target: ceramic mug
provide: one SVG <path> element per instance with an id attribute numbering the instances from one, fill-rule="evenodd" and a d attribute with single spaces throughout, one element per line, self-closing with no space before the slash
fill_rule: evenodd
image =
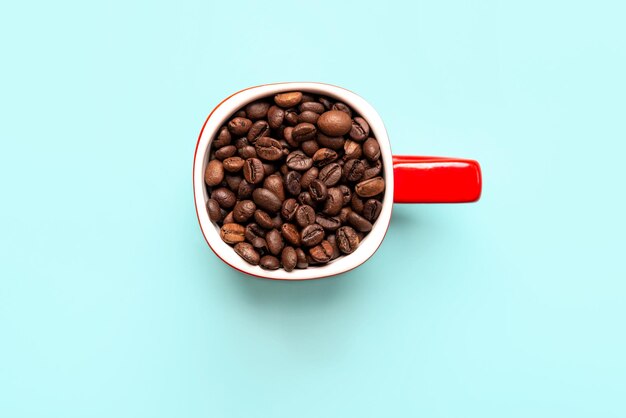
<path id="1" fill-rule="evenodd" d="M 452 158 L 413 156 L 392 156 L 389 138 L 382 120 L 373 107 L 359 95 L 340 87 L 323 83 L 307 82 L 290 82 L 257 86 L 242 90 L 228 97 L 215 107 L 207 118 L 199 136 L 194 156 L 193 171 L 193 184 L 196 212 L 202 232 L 209 246 L 220 259 L 237 270 L 257 277 L 282 280 L 302 280 L 322 278 L 343 273 L 353 269 L 365 262 L 377 251 L 390 225 L 393 203 L 464 203 L 477 201 L 481 193 L 481 172 L 479 164 L 472 160 Z M 204 181 L 204 174 L 209 158 L 211 144 L 221 127 L 225 125 L 235 112 L 251 102 L 287 91 L 299 91 L 327 96 L 347 104 L 367 121 L 380 146 L 384 177 L 386 182 L 382 210 L 371 231 L 352 254 L 341 256 L 325 265 L 287 271 L 281 269 L 270 271 L 249 264 L 237 255 L 233 249 L 220 238 L 219 227 L 209 219 L 206 203 L 209 197 Z"/>

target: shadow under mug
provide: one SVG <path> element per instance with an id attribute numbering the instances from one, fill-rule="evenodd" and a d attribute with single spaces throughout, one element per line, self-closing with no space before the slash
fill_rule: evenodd
<path id="1" fill-rule="evenodd" d="M 475 202 L 480 198 L 482 186 L 481 170 L 478 162 L 466 159 L 439 157 L 392 155 L 388 135 L 381 118 L 372 106 L 361 97 L 346 89 L 329 84 L 309 82 L 289 82 L 257 86 L 238 91 L 218 104 L 208 116 L 200 133 L 194 156 L 193 171 L 194 200 L 198 219 L 202 232 L 209 246 L 220 259 L 237 270 L 256 277 L 281 280 L 302 280 L 322 278 L 343 273 L 361 265 L 375 253 L 384 238 L 390 224 L 393 203 L 464 203 Z M 327 96 L 346 103 L 367 121 L 380 146 L 384 177 L 386 185 L 381 213 L 369 233 L 352 254 L 342 256 L 322 266 L 312 266 L 306 269 L 298 269 L 288 272 L 282 269 L 270 271 L 249 264 L 239 257 L 232 248 L 221 240 L 218 226 L 209 219 L 206 203 L 209 197 L 204 181 L 204 172 L 209 159 L 211 144 L 220 129 L 234 113 L 249 103 L 264 98 L 271 98 L 276 94 L 290 91 L 298 91 Z"/>

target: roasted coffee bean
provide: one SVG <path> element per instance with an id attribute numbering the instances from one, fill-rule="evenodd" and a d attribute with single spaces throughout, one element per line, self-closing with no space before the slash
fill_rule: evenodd
<path id="1" fill-rule="evenodd" d="M 260 254 L 256 251 L 252 245 L 246 242 L 238 242 L 234 247 L 235 252 L 243 259 L 247 262 L 252 265 L 258 265 L 260 260 Z"/>
<path id="2" fill-rule="evenodd" d="M 302 192 L 298 195 L 298 202 L 302 205 L 308 205 L 313 206 L 316 204 L 315 203 L 311 197 L 310 193 L 306 191 Z"/>
<path id="3" fill-rule="evenodd" d="M 275 270 L 279 268 L 280 266 L 280 261 L 274 256 L 270 255 L 266 255 L 260 258 L 259 266 L 264 269 L 269 270 Z"/>
<path id="4" fill-rule="evenodd" d="M 347 113 L 337 110 L 330 110 L 322 114 L 317 121 L 317 125 L 323 133 L 329 136 L 341 136 L 347 134 L 350 130 L 352 126 L 352 121 L 350 117 Z"/>
<path id="5" fill-rule="evenodd" d="M 211 160 L 207 165 L 205 172 L 205 177 L 204 175 L 205 183 L 209 186 L 217 186 L 223 181 L 224 177 L 224 168 L 222 162 L 218 160 Z"/>
<path id="6" fill-rule="evenodd" d="M 333 234 L 327 236 L 327 240 L 331 245 L 333 249 L 333 253 L 331 257 L 331 261 L 341 256 L 341 253 L 337 244 L 336 238 L 337 237 Z"/>
<path id="7" fill-rule="evenodd" d="M 336 151 L 343 149 L 345 142 L 344 136 L 333 137 L 325 135 L 322 133 L 318 132 L 317 138 L 317 142 L 323 147 L 332 149 Z"/>
<path id="8" fill-rule="evenodd" d="M 283 221 L 280 215 L 280 213 L 277 213 L 272 219 L 274 229 L 280 230 L 281 227 L 283 223 Z"/>
<path id="9" fill-rule="evenodd" d="M 322 167 L 334 161 L 338 158 L 338 154 L 335 151 L 328 148 L 321 148 L 312 156 L 313 164 L 319 167 Z"/>
<path id="10" fill-rule="evenodd" d="M 300 112 L 304 112 L 309 111 L 316 113 L 319 115 L 325 111 L 324 107 L 321 103 L 313 101 L 309 101 L 311 102 L 304 102 L 299 105 L 299 108 Z"/>
<path id="11" fill-rule="evenodd" d="M 295 109 L 287 109 L 285 112 L 284 122 L 290 126 L 294 126 L 298 124 L 298 114 Z"/>
<path id="12" fill-rule="evenodd" d="M 268 122 L 263 120 L 259 120 L 253 124 L 248 132 L 246 137 L 249 142 L 253 144 L 259 139 L 263 137 L 269 136 L 270 132 L 270 128 Z"/>
<path id="13" fill-rule="evenodd" d="M 332 246 L 328 241 L 324 240 L 320 244 L 315 246 L 309 250 L 309 254 L 313 260 L 319 263 L 327 263 L 331 258 L 333 254 L 333 250 Z"/>
<path id="14" fill-rule="evenodd" d="M 340 180 L 342 175 L 342 168 L 336 163 L 330 163 L 321 169 L 318 176 L 319 180 L 323 182 L 327 186 L 333 186 L 337 184 Z"/>
<path id="15" fill-rule="evenodd" d="M 289 171 L 285 177 L 285 185 L 288 193 L 296 197 L 301 191 L 301 174 L 295 171 Z"/>
<path id="16" fill-rule="evenodd" d="M 225 215 L 225 216 L 222 222 L 224 224 L 236 223 L 235 222 L 233 216 L 233 212 L 231 211 Z"/>
<path id="17" fill-rule="evenodd" d="M 288 272 L 292 271 L 296 266 L 298 260 L 297 257 L 296 251 L 292 246 L 287 246 L 283 248 L 281 255 L 281 262 L 284 269 Z"/>
<path id="18" fill-rule="evenodd" d="M 309 247 L 314 246 L 320 243 L 323 239 L 325 234 L 324 230 L 322 226 L 318 224 L 313 224 L 303 228 L 301 232 L 300 239 L 301 243 L 305 246 Z"/>
<path id="19" fill-rule="evenodd" d="M 289 92 L 278 94 L 274 96 L 274 102 L 279 106 L 284 108 L 288 108 L 296 106 L 301 102 L 302 98 L 302 92 Z"/>
<path id="20" fill-rule="evenodd" d="M 317 178 L 319 173 L 319 169 L 316 167 L 312 167 L 303 173 L 300 182 L 302 188 L 307 190 L 311 182 L 312 181 Z"/>
<path id="21" fill-rule="evenodd" d="M 255 147 L 250 145 L 246 145 L 238 149 L 238 154 L 242 159 L 257 158 L 257 155 Z"/>
<path id="22" fill-rule="evenodd" d="M 267 243 L 268 249 L 272 255 L 276 255 L 280 254 L 284 246 L 283 238 L 280 232 L 276 229 L 272 229 L 266 233 L 265 239 Z"/>
<path id="23" fill-rule="evenodd" d="M 343 194 L 340 189 L 335 187 L 332 187 L 327 190 L 327 197 L 322 210 L 323 213 L 331 216 L 338 215 L 343 205 Z"/>
<path id="24" fill-rule="evenodd" d="M 358 181 L 361 179 L 365 171 L 365 167 L 361 160 L 357 159 L 351 159 L 346 161 L 343 167 L 343 175 L 347 181 L 353 182 Z"/>
<path id="25" fill-rule="evenodd" d="M 223 168 L 227 171 L 231 173 L 234 173 L 240 171 L 243 167 L 245 160 L 240 157 L 234 156 L 236 157 L 230 157 L 224 160 L 223 163 Z"/>
<path id="26" fill-rule="evenodd" d="M 275 165 L 268 163 L 263 163 L 264 172 L 265 176 L 270 176 L 270 175 L 275 173 L 276 172 L 276 168 Z"/>
<path id="27" fill-rule="evenodd" d="M 350 207 L 343 207 L 340 212 L 338 216 L 338 217 L 342 224 L 346 224 L 349 215 L 352 210 Z"/>
<path id="28" fill-rule="evenodd" d="M 281 227 L 281 233 L 284 239 L 289 243 L 295 246 L 300 246 L 300 234 L 297 228 L 293 224 L 289 223 L 284 223 Z"/>
<path id="29" fill-rule="evenodd" d="M 316 154 L 315 153 L 320 149 L 318 142 L 314 140 L 308 140 L 301 143 L 300 146 L 302 150 L 307 156 L 312 157 Z"/>
<path id="30" fill-rule="evenodd" d="M 292 135 L 294 127 L 286 127 L 283 132 L 283 137 L 290 147 L 295 148 L 299 147 L 299 143 L 294 140 Z"/>
<path id="31" fill-rule="evenodd" d="M 350 108 L 345 104 L 340 102 L 336 102 L 338 103 L 333 104 L 331 108 L 332 110 L 336 110 L 341 111 L 347 114 L 351 117 L 352 116 L 352 112 Z"/>
<path id="32" fill-rule="evenodd" d="M 311 94 L 303 93 L 301 103 L 310 102 L 317 100 L 315 96 Z"/>
<path id="33" fill-rule="evenodd" d="M 260 159 L 254 158 L 250 158 L 245 161 L 243 168 L 243 174 L 246 181 L 252 184 L 258 184 L 263 180 L 264 176 L 264 171 L 263 164 Z"/>
<path id="34" fill-rule="evenodd" d="M 319 114 L 312 111 L 302 111 L 298 116 L 298 122 L 301 123 L 305 122 L 308 123 L 315 124 L 317 121 L 320 115 Z"/>
<path id="35" fill-rule="evenodd" d="M 253 200 L 258 207 L 270 213 L 277 213 L 281 208 L 282 202 L 275 194 L 268 190 L 263 188 L 258 188 L 253 191 L 252 196 Z"/>
<path id="36" fill-rule="evenodd" d="M 255 238 L 251 241 L 250 242 L 254 248 L 262 254 L 269 252 L 267 245 L 267 241 L 264 238 L 258 237 L 256 238 Z"/>
<path id="37" fill-rule="evenodd" d="M 311 123 L 304 122 L 302 123 L 298 123 L 294 128 L 291 134 L 294 141 L 300 143 L 315 138 L 317 134 L 317 130 L 315 126 Z"/>
<path id="38" fill-rule="evenodd" d="M 354 227 L 357 230 L 361 232 L 369 232 L 372 228 L 372 224 L 366 219 L 357 213 L 353 211 L 348 216 L 348 223 Z"/>
<path id="39" fill-rule="evenodd" d="M 267 189 L 273 193 L 282 201 L 286 198 L 283 184 L 283 180 L 279 174 L 275 174 L 270 176 L 266 177 L 263 183 L 263 188 Z"/>
<path id="40" fill-rule="evenodd" d="M 369 137 L 364 143 L 363 146 L 363 154 L 367 159 L 371 161 L 375 161 L 379 159 L 381 155 L 378 141 L 374 138 Z"/>
<path id="41" fill-rule="evenodd" d="M 341 222 L 338 218 L 321 214 L 317 214 L 315 221 L 318 225 L 322 226 L 324 230 L 329 231 L 334 231 L 341 226 Z"/>
<path id="42" fill-rule="evenodd" d="M 242 179 L 239 184 L 238 186 L 237 193 L 237 198 L 241 200 L 248 198 L 251 196 L 255 186 L 244 179 Z"/>
<path id="43" fill-rule="evenodd" d="M 235 155 L 237 151 L 237 148 L 233 145 L 228 145 L 220 148 L 215 151 L 215 157 L 219 160 L 224 160 Z"/>
<path id="44" fill-rule="evenodd" d="M 212 146 L 216 149 L 218 149 L 230 144 L 232 139 L 232 136 L 230 132 L 226 126 L 222 126 L 224 127 L 221 127 L 216 137 L 213 141 Z"/>
<path id="45" fill-rule="evenodd" d="M 339 189 L 342 193 L 343 198 L 343 202 L 342 205 L 345 206 L 349 204 L 351 200 L 352 196 L 352 193 L 349 187 L 343 184 L 342 184 L 338 186 Z"/>
<path id="46" fill-rule="evenodd" d="M 332 106 L 334 103 L 335 102 L 326 97 L 319 97 L 318 100 L 318 102 L 322 104 L 324 106 L 325 110 L 331 110 Z"/>
<path id="47" fill-rule="evenodd" d="M 260 238 L 264 238 L 266 234 L 266 231 L 259 226 L 258 224 L 254 223 L 249 223 L 245 228 L 245 234 L 244 232 L 245 239 L 252 243 L 255 239 Z"/>
<path id="48" fill-rule="evenodd" d="M 311 158 L 307 156 L 301 151 L 293 151 L 287 156 L 286 160 L 286 164 L 290 169 L 298 171 L 303 171 L 307 170 L 312 167 L 313 161 Z"/>
<path id="49" fill-rule="evenodd" d="M 356 212 L 360 214 L 362 213 L 364 205 L 364 201 L 355 193 L 353 193 L 351 200 L 351 208 Z"/>
<path id="50" fill-rule="evenodd" d="M 282 204 L 280 214 L 285 221 L 289 222 L 293 220 L 300 206 L 300 204 L 294 198 L 290 198 L 285 200 Z"/>
<path id="51" fill-rule="evenodd" d="M 368 137 L 370 130 L 369 124 L 361 117 L 355 117 L 352 121 L 352 125 L 349 134 L 350 138 L 356 141 L 362 141 Z"/>
<path id="52" fill-rule="evenodd" d="M 315 221 L 316 217 L 315 210 L 312 206 L 308 205 L 302 205 L 298 207 L 298 208 L 295 214 L 295 219 L 298 225 L 303 228 L 307 226 L 312 225 Z"/>
<path id="53" fill-rule="evenodd" d="M 246 113 L 244 109 L 241 109 L 232 116 L 236 117 L 245 118 L 247 117 Z"/>
<path id="54" fill-rule="evenodd" d="M 266 117 L 271 103 L 264 101 L 257 101 L 247 105 L 245 108 L 246 114 L 249 119 L 256 120 L 262 119 Z"/>
<path id="55" fill-rule="evenodd" d="M 228 122 L 228 128 L 231 133 L 236 136 L 245 136 L 250 129 L 252 125 L 252 121 L 244 117 L 236 117 Z"/>
<path id="56" fill-rule="evenodd" d="M 255 221 L 257 222 L 260 227 L 267 229 L 272 229 L 274 226 L 272 218 L 268 213 L 264 211 L 259 209 L 260 210 L 255 211 L 254 216 Z"/>
<path id="57" fill-rule="evenodd" d="M 327 188 L 325 184 L 318 179 L 312 181 L 309 187 L 309 193 L 314 202 L 320 202 L 325 200 L 327 196 Z"/>
<path id="58" fill-rule="evenodd" d="M 355 230 L 348 226 L 343 226 L 337 230 L 335 234 L 338 247 L 341 252 L 345 254 L 351 254 L 359 246 L 360 240 Z"/>
<path id="59" fill-rule="evenodd" d="M 382 163 L 378 160 L 365 169 L 363 176 L 361 180 L 367 180 L 375 177 L 379 175 L 382 169 Z"/>
<path id="60" fill-rule="evenodd" d="M 343 159 L 346 161 L 350 160 L 354 158 L 361 158 L 361 155 L 363 155 L 363 150 L 361 146 L 358 142 L 353 141 L 350 139 L 343 144 Z"/>
<path id="61" fill-rule="evenodd" d="M 255 144 L 255 149 L 258 157 L 264 160 L 270 161 L 274 161 L 278 160 L 283 157 L 282 151 L 282 147 L 279 141 L 268 137 L 262 137 L 257 140 Z"/>
<path id="62" fill-rule="evenodd" d="M 249 141 L 244 137 L 240 137 L 242 138 L 238 138 L 234 141 L 233 145 L 239 150 L 244 147 L 250 145 Z"/>
<path id="63" fill-rule="evenodd" d="M 219 187 L 221 188 L 214 189 L 211 194 L 211 198 L 217 201 L 220 207 L 224 209 L 228 209 L 232 208 L 235 204 L 237 199 L 234 193 L 230 190 L 224 187 Z"/>
<path id="64" fill-rule="evenodd" d="M 218 222 L 222 220 L 222 216 L 221 209 L 219 204 L 216 200 L 212 199 L 208 199 L 206 205 L 210 220 L 214 222 Z"/>
<path id="65" fill-rule="evenodd" d="M 245 240 L 245 229 L 242 225 L 235 223 L 225 223 L 220 229 L 220 236 L 224 242 L 230 244 L 234 244 Z"/>
<path id="66" fill-rule="evenodd" d="M 361 197 L 371 197 L 376 195 L 382 192 L 385 188 L 385 180 L 381 177 L 375 177 L 373 178 L 359 182 L 355 187 L 356 193 Z"/>
<path id="67" fill-rule="evenodd" d="M 249 200 L 244 200 L 236 203 L 233 210 L 233 217 L 236 222 L 245 222 L 249 220 L 253 215 L 256 209 L 256 206 L 253 201 Z"/>
<path id="68" fill-rule="evenodd" d="M 308 261 L 306 253 L 300 248 L 296 248 L 296 255 L 297 259 L 296 268 L 301 269 L 306 269 L 308 266 Z"/>
<path id="69" fill-rule="evenodd" d="M 268 116 L 268 121 L 270 128 L 274 129 L 278 129 L 282 125 L 284 118 L 285 114 L 284 110 L 277 106 L 271 106 L 268 111 L 267 118 Z"/>
<path id="70" fill-rule="evenodd" d="M 363 212 L 362 216 L 366 219 L 371 222 L 375 222 L 382 210 L 382 203 L 375 199 L 368 199 L 364 204 L 363 208 Z"/>

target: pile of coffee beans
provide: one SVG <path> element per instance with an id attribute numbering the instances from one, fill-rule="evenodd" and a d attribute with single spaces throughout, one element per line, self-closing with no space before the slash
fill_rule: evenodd
<path id="1" fill-rule="evenodd" d="M 234 247 L 234 251 L 247 262 L 271 270 L 282 268 L 286 270 L 324 264 L 340 256 L 353 253 L 381 213 L 385 185 L 379 144 L 371 133 L 367 122 L 344 103 L 322 96 L 299 92 L 286 92 L 249 104 L 234 114 L 213 140 L 205 176 L 210 198 L 207 207 L 210 219 L 220 227 L 220 235 L 224 242 Z"/>

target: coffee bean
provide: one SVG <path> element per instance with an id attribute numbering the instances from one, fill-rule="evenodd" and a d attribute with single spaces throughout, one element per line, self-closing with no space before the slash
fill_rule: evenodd
<path id="1" fill-rule="evenodd" d="M 274 226 L 272 218 L 268 213 L 262 210 L 258 209 L 254 214 L 254 218 L 255 220 L 262 228 L 269 229 L 273 228 Z"/>
<path id="2" fill-rule="evenodd" d="M 290 198 L 285 200 L 282 204 L 280 212 L 281 217 L 286 221 L 289 222 L 294 219 L 298 209 L 299 209 L 300 205 L 294 198 Z"/>
<path id="3" fill-rule="evenodd" d="M 322 226 L 324 230 L 329 231 L 334 231 L 341 226 L 341 222 L 338 218 L 321 214 L 317 214 L 315 221 L 318 225 Z"/>
<path id="4" fill-rule="evenodd" d="M 221 188 L 214 189 L 211 194 L 211 198 L 217 201 L 220 207 L 224 209 L 228 209 L 232 208 L 235 204 L 237 199 L 234 193 L 230 190 L 224 187 L 219 187 Z"/>
<path id="5" fill-rule="evenodd" d="M 315 221 L 316 217 L 315 216 L 315 211 L 313 207 L 309 205 L 302 205 L 298 207 L 298 208 L 295 214 L 295 219 L 298 225 L 303 228 L 307 226 L 312 225 Z"/>
<path id="6" fill-rule="evenodd" d="M 312 181 L 309 187 L 309 193 L 314 202 L 320 202 L 325 200 L 327 196 L 327 188 L 325 184 L 318 179 Z"/>
<path id="7" fill-rule="evenodd" d="M 262 254 L 267 254 L 265 253 L 269 252 L 267 245 L 267 241 L 263 238 L 259 237 L 256 238 L 255 238 L 251 241 L 250 242 L 255 249 Z"/>
<path id="8" fill-rule="evenodd" d="M 322 167 L 334 161 L 338 158 L 338 154 L 335 151 L 328 148 L 321 148 L 312 156 L 313 164 L 319 167 Z"/>
<path id="9" fill-rule="evenodd" d="M 361 214 L 363 210 L 364 202 L 355 192 L 352 196 L 351 203 L 351 208 L 356 212 L 360 214 Z"/>
<path id="10" fill-rule="evenodd" d="M 317 142 L 323 147 L 332 149 L 336 151 L 343 149 L 345 142 L 344 136 L 333 137 L 325 135 L 322 133 L 318 132 L 317 137 Z"/>
<path id="11" fill-rule="evenodd" d="M 233 217 L 236 222 L 245 222 L 249 220 L 253 215 L 256 209 L 256 206 L 253 201 L 249 200 L 244 200 L 236 203 L 233 210 Z"/>
<path id="12" fill-rule="evenodd" d="M 218 160 L 211 160 L 206 167 L 204 179 L 205 179 L 205 183 L 209 186 L 217 186 L 223 181 L 224 177 L 224 168 L 222 162 Z"/>
<path id="13" fill-rule="evenodd" d="M 317 121 L 317 125 L 323 133 L 329 136 L 341 136 L 347 134 L 350 130 L 352 126 L 352 121 L 350 117 L 347 113 L 337 110 L 330 110 L 322 114 Z"/>
<path id="14" fill-rule="evenodd" d="M 297 228 L 293 224 L 289 223 L 284 223 L 281 228 L 281 232 L 284 239 L 289 243 L 295 246 L 300 246 L 300 234 Z"/>
<path id="15" fill-rule="evenodd" d="M 269 161 L 274 161 L 278 160 L 283 157 L 282 151 L 282 147 L 279 141 L 268 137 L 262 137 L 257 140 L 255 144 L 255 149 L 258 156 L 262 159 Z"/>
<path id="16" fill-rule="evenodd" d="M 310 123 L 304 122 L 302 123 L 298 123 L 294 128 L 291 134 L 294 141 L 300 143 L 315 138 L 317 134 L 316 126 Z"/>
<path id="17" fill-rule="evenodd" d="M 324 240 L 320 244 L 315 246 L 309 250 L 309 254 L 313 260 L 319 263 L 327 263 L 331 258 L 333 254 L 333 249 L 331 245 L 328 241 Z"/>
<path id="18" fill-rule="evenodd" d="M 382 210 L 382 203 L 375 199 L 368 199 L 364 204 L 363 208 L 363 212 L 362 216 L 369 221 L 372 222 L 376 221 Z"/>
<path id="19" fill-rule="evenodd" d="M 233 212 L 231 211 L 225 215 L 225 216 L 222 222 L 224 224 L 236 223 L 235 222 L 233 216 Z"/>
<path id="20" fill-rule="evenodd" d="M 299 172 L 293 171 L 289 171 L 285 177 L 285 183 L 287 191 L 290 195 L 297 196 L 301 191 L 301 186 L 300 182 L 302 177 Z"/>
<path id="21" fill-rule="evenodd" d="M 268 122 L 261 120 L 254 122 L 247 134 L 246 138 L 249 142 L 253 144 L 259 139 L 263 137 L 269 136 L 270 132 L 270 128 Z"/>
<path id="22" fill-rule="evenodd" d="M 258 184 L 263 180 L 264 176 L 264 172 L 263 163 L 259 159 L 255 158 L 250 158 L 245 161 L 243 168 L 244 177 L 246 181 L 252 184 Z"/>
<path id="23" fill-rule="evenodd" d="M 338 247 L 341 252 L 345 254 L 351 254 L 359 246 L 360 240 L 355 230 L 348 226 L 343 226 L 337 230 L 335 235 Z"/>
<path id="24" fill-rule="evenodd" d="M 300 146 L 302 150 L 307 156 L 311 157 L 315 156 L 314 155 L 319 149 L 320 148 L 318 142 L 315 140 L 308 140 L 301 143 Z"/>
<path id="25" fill-rule="evenodd" d="M 282 227 L 283 221 L 280 215 L 280 213 L 277 213 L 272 219 L 273 224 L 273 228 L 277 229 L 278 231 Z"/>
<path id="26" fill-rule="evenodd" d="M 227 171 L 233 173 L 240 171 L 243 167 L 245 162 L 245 160 L 240 157 L 235 156 L 237 157 L 230 157 L 224 160 L 223 163 L 223 168 Z"/>
<path id="27" fill-rule="evenodd" d="M 347 114 L 351 117 L 352 116 L 352 112 L 350 108 L 345 104 L 340 102 L 336 102 L 338 103 L 333 104 L 331 108 L 332 110 L 336 110 L 341 111 Z"/>
<path id="28" fill-rule="evenodd" d="M 242 109 L 238 111 L 232 116 L 235 117 L 245 118 L 247 117 L 246 113 L 244 109 Z"/>
<path id="29" fill-rule="evenodd" d="M 267 118 L 268 116 L 268 121 L 270 128 L 274 129 L 278 129 L 282 125 L 284 118 L 285 114 L 284 110 L 277 106 L 271 106 L 268 111 Z"/>
<path id="30" fill-rule="evenodd" d="M 260 260 L 260 256 L 258 252 L 254 248 L 251 244 L 244 242 L 238 242 L 234 247 L 235 252 L 243 259 L 247 262 L 252 265 L 258 265 Z"/>
<path id="31" fill-rule="evenodd" d="M 231 133 L 230 132 L 226 126 L 222 126 L 224 127 L 221 127 L 215 139 L 213 140 L 212 145 L 214 148 L 218 149 L 230 144 L 232 139 Z"/>
<path id="32" fill-rule="evenodd" d="M 352 125 L 349 134 L 350 138 L 356 141 L 362 141 L 368 137 L 370 130 L 369 124 L 361 117 L 355 117 L 352 121 Z"/>
<path id="33" fill-rule="evenodd" d="M 274 102 L 279 106 L 285 108 L 289 108 L 297 105 L 301 102 L 302 98 L 302 92 L 286 92 L 288 93 L 283 93 L 275 95 Z"/>
<path id="34" fill-rule="evenodd" d="M 265 239 L 267 243 L 268 248 L 271 254 L 276 255 L 280 254 L 284 246 L 284 242 L 281 233 L 277 229 L 273 229 L 266 233 Z"/>
<path id="35" fill-rule="evenodd" d="M 244 199 L 248 198 L 251 196 L 255 186 L 244 179 L 240 181 L 237 191 L 237 198 L 241 200 Z"/>
<path id="36" fill-rule="evenodd" d="M 294 126 L 298 124 L 298 114 L 296 110 L 294 109 L 288 109 L 286 110 L 285 111 L 284 122 L 290 126 Z"/>
<path id="37" fill-rule="evenodd" d="M 283 137 L 290 147 L 295 148 L 299 147 L 299 143 L 294 140 L 292 135 L 293 133 L 293 127 L 286 127 L 283 132 Z"/>
<path id="38" fill-rule="evenodd" d="M 230 244 L 234 244 L 245 240 L 245 229 L 242 225 L 235 223 L 225 223 L 220 229 L 220 236 L 224 242 Z"/>
<path id="39" fill-rule="evenodd" d="M 324 213 L 331 216 L 337 215 L 340 211 L 343 205 L 343 194 L 339 188 L 333 187 L 328 189 L 327 194 L 327 198 L 324 204 L 322 211 Z"/>
<path id="40" fill-rule="evenodd" d="M 253 191 L 252 196 L 253 200 L 257 206 L 266 211 L 270 213 L 276 213 L 281 209 L 282 202 L 275 194 L 268 190 L 263 188 L 258 188 Z"/>
<path id="41" fill-rule="evenodd" d="M 349 187 L 343 184 L 342 184 L 338 186 L 338 187 L 341 192 L 343 197 L 343 201 L 342 205 L 345 206 L 349 204 L 351 200 L 352 196 L 352 193 Z"/>
<path id="42" fill-rule="evenodd" d="M 287 156 L 286 160 L 286 164 L 290 169 L 298 171 L 303 171 L 307 170 L 312 167 L 313 161 L 311 158 L 307 156 L 301 151 L 293 151 Z"/>
<path id="43" fill-rule="evenodd" d="M 385 186 L 385 180 L 381 177 L 375 177 L 367 180 L 362 181 L 356 185 L 355 190 L 358 195 L 362 197 L 371 197 L 376 195 L 380 193 L 384 190 Z"/>
<path id="44" fill-rule="evenodd" d="M 219 204 L 216 200 L 212 199 L 208 199 L 206 205 L 210 220 L 214 222 L 218 222 L 222 220 L 222 216 L 221 209 Z"/>
<path id="45" fill-rule="evenodd" d="M 252 121 L 244 117 L 236 117 L 227 123 L 228 128 L 231 134 L 238 136 L 245 136 L 250 129 L 252 125 Z"/>
<path id="46" fill-rule="evenodd" d="M 319 114 L 312 111 L 302 111 L 298 116 L 298 122 L 301 123 L 305 122 L 308 123 L 315 124 L 317 121 L 320 115 Z"/>
<path id="47" fill-rule="evenodd" d="M 363 146 L 363 153 L 366 158 L 371 161 L 374 161 L 379 159 L 381 155 L 378 141 L 374 138 L 369 137 L 364 143 Z"/>
<path id="48" fill-rule="evenodd" d="M 333 186 L 339 182 L 341 178 L 342 174 L 342 168 L 336 163 L 332 163 L 325 166 L 320 170 L 318 178 L 327 186 Z"/>
<path id="49" fill-rule="evenodd" d="M 253 120 L 257 120 L 265 118 L 268 112 L 269 106 L 270 108 L 270 103 L 263 101 L 259 101 L 248 104 L 245 109 L 247 117 Z"/>
<path id="50" fill-rule="evenodd" d="M 265 163 L 264 161 L 263 166 L 265 176 L 270 176 L 270 175 L 275 173 L 276 172 L 276 168 L 275 165 L 269 163 Z"/>
<path id="51" fill-rule="evenodd" d="M 215 157 L 219 160 L 224 160 L 227 158 L 234 156 L 237 151 L 237 148 L 233 145 L 228 145 L 220 148 L 215 151 Z"/>
<path id="52" fill-rule="evenodd" d="M 332 235 L 328 235 L 326 239 L 332 247 L 333 251 L 333 253 L 331 257 L 331 261 L 341 256 L 341 253 L 338 247 L 335 235 L 331 234 Z"/>
<path id="53" fill-rule="evenodd" d="M 318 100 L 318 102 L 322 104 L 324 106 L 325 110 L 331 110 L 332 106 L 334 103 L 335 102 L 326 97 L 319 97 Z"/>
<path id="54" fill-rule="evenodd" d="M 372 224 L 366 219 L 357 213 L 353 211 L 348 216 L 348 223 L 353 226 L 357 230 L 363 232 L 369 232 L 372 228 Z"/>
<path id="55" fill-rule="evenodd" d="M 287 246 L 282 250 L 281 257 L 281 262 L 284 269 L 288 272 L 292 271 L 296 266 L 298 260 L 297 257 L 296 251 L 292 246 Z"/>
<path id="56" fill-rule="evenodd" d="M 303 228 L 301 232 L 300 239 L 302 245 L 309 247 L 314 246 L 320 243 L 323 239 L 325 234 L 322 226 L 318 224 L 313 224 Z"/>
<path id="57" fill-rule="evenodd" d="M 321 103 L 312 101 L 310 102 L 304 102 L 300 104 L 299 108 L 300 112 L 304 112 L 308 111 L 316 113 L 319 115 L 323 113 L 325 110 L 324 106 Z"/>
<path id="58" fill-rule="evenodd" d="M 296 248 L 296 255 L 297 259 L 296 268 L 300 269 L 304 269 L 308 268 L 308 261 L 306 253 L 300 248 Z"/>
<path id="59" fill-rule="evenodd" d="M 315 180 L 318 176 L 320 170 L 316 167 L 312 167 L 306 171 L 302 176 L 300 182 L 301 186 L 303 189 L 307 189 L 310 185 L 311 181 Z"/>
<path id="60" fill-rule="evenodd" d="M 274 256 L 270 255 L 266 255 L 262 257 L 261 258 L 259 264 L 260 267 L 267 270 L 275 270 L 279 268 L 280 267 L 280 263 L 278 259 Z"/>
<path id="61" fill-rule="evenodd" d="M 361 158 L 362 154 L 362 148 L 360 144 L 356 142 L 351 140 L 347 140 L 344 144 L 344 154 L 343 159 L 346 161 L 352 159 L 356 159 Z"/>
<path id="62" fill-rule="evenodd" d="M 306 191 L 302 192 L 298 195 L 298 202 L 302 205 L 308 205 L 313 206 L 316 204 L 311 197 L 310 193 Z"/>
<path id="63" fill-rule="evenodd" d="M 370 179 L 379 175 L 382 169 L 382 163 L 378 160 L 365 169 L 362 179 L 362 180 L 366 180 Z"/>
<path id="64" fill-rule="evenodd" d="M 347 222 L 347 220 L 349 215 L 352 210 L 350 207 L 343 207 L 340 212 L 338 216 L 338 217 L 342 224 L 348 223 Z"/>
<path id="65" fill-rule="evenodd" d="M 264 238 L 266 234 L 266 231 L 259 226 L 258 224 L 254 223 L 250 223 L 245 227 L 245 231 L 244 233 L 245 239 L 251 243 L 258 238 Z"/>
<path id="66" fill-rule="evenodd" d="M 358 181 L 361 179 L 365 171 L 365 167 L 361 160 L 357 159 L 351 159 L 346 161 L 343 167 L 343 175 L 347 181 L 353 182 Z"/>
<path id="67" fill-rule="evenodd" d="M 229 175 L 225 175 L 225 181 L 228 186 L 229 189 L 235 193 L 237 193 L 238 188 L 242 180 L 242 176 L 238 175 L 237 175 L 227 174 Z"/>

